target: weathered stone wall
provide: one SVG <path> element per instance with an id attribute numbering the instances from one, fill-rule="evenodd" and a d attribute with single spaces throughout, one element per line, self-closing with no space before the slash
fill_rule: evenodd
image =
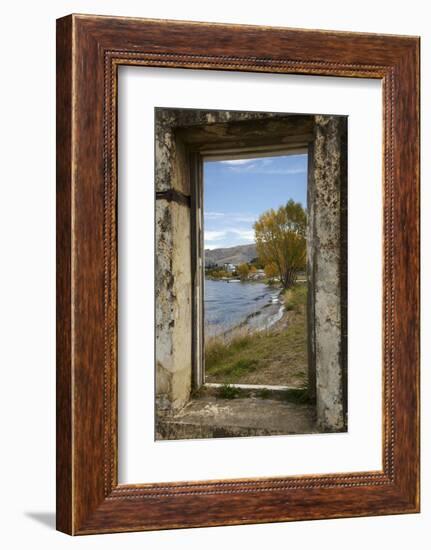
<path id="1" fill-rule="evenodd" d="M 307 204 L 307 303 L 307 334 L 308 356 L 308 396 L 312 402 L 316 402 L 316 367 L 315 316 L 315 296 L 313 290 L 315 283 L 315 276 L 316 272 L 314 268 L 315 254 L 313 245 L 316 240 L 315 233 L 315 212 L 316 204 L 314 199 L 315 195 L 314 174 L 314 141 L 308 146 L 308 169 Z"/>
<path id="2" fill-rule="evenodd" d="M 156 301 L 156 406 L 158 414 L 174 412 L 180 409 L 189 399 L 192 385 L 192 293 L 190 183 L 189 169 L 185 145 L 178 136 L 177 130 L 197 126 L 207 126 L 220 123 L 270 118 L 278 114 L 225 111 L 212 111 L 156 108 L 155 116 L 155 177 L 156 199 L 156 240 L 155 244 L 156 258 L 155 296 Z"/>
<path id="3" fill-rule="evenodd" d="M 317 419 L 321 431 L 337 431 L 345 429 L 346 407 L 346 305 L 346 225 L 345 209 L 346 205 L 345 142 L 346 118 L 333 116 L 316 116 L 313 121 L 314 137 L 310 137 L 308 207 L 309 221 L 307 239 L 309 298 L 308 308 L 309 376 L 310 395 L 316 399 Z M 177 131 L 186 128 L 232 122 L 268 119 L 281 116 L 274 113 L 261 113 L 175 109 L 156 109 L 155 139 L 156 151 L 155 169 L 156 197 L 156 396 L 158 414 L 177 411 L 189 400 L 192 384 L 192 311 L 191 198 L 189 166 L 185 146 Z M 229 129 L 222 129 L 224 139 Z"/>
<path id="4" fill-rule="evenodd" d="M 312 374 L 315 378 L 315 393 L 318 425 L 322 431 L 339 431 L 346 428 L 346 401 L 345 397 L 346 357 L 343 348 L 343 335 L 345 309 L 342 304 L 345 299 L 346 274 L 345 269 L 346 262 L 342 231 L 346 229 L 347 224 L 342 221 L 346 213 L 342 206 L 345 201 L 342 197 L 347 193 L 344 169 L 346 118 L 337 116 L 315 116 L 315 136 L 312 148 L 312 159 L 311 164 L 313 172 L 308 196 L 310 213 L 308 241 L 309 313 L 313 316 L 310 323 L 311 338 Z"/>
<path id="5" fill-rule="evenodd" d="M 177 409 L 182 407 L 189 397 L 191 385 L 191 340 L 184 336 L 190 334 L 191 316 L 190 253 L 190 235 L 189 226 L 190 212 L 187 206 L 163 199 L 156 201 L 157 250 L 156 271 L 156 381 L 156 391 L 159 407 L 163 409 Z"/>

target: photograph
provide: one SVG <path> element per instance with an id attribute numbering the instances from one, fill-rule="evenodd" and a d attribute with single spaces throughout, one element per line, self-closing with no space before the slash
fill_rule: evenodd
<path id="1" fill-rule="evenodd" d="M 2 85 L 0 89 L 2 143 L 0 311 L 2 315 L 1 472 L 1 546 L 6 550 L 260 550 L 284 548 L 299 550 L 430 549 L 431 501 L 431 398 L 431 283 L 431 162 L 431 43 L 430 4 L 417 0 L 279 2 L 175 0 L 61 0 L 41 2 L 19 1 L 2 3 Z"/>
<path id="2" fill-rule="evenodd" d="M 257 13 L 250 4 L 245 12 L 233 3 L 219 17 L 201 3 L 188 11 L 178 3 L 163 12 L 128 11 L 126 0 L 114 15 L 92 15 L 58 6 L 55 41 L 38 17 L 19 18 L 56 58 L 55 98 L 56 128 L 51 134 L 56 146 L 56 253 L 56 286 L 48 276 L 43 282 L 55 291 L 56 378 L 50 377 L 50 399 L 56 394 L 56 530 L 72 536 L 119 533 L 140 545 L 139 531 L 223 527 L 228 547 L 245 541 L 229 536 L 236 525 L 288 523 L 296 545 L 323 544 L 327 520 L 334 519 L 345 540 L 364 546 L 364 538 L 355 536 L 350 517 L 369 527 L 369 542 L 388 532 L 393 543 L 412 539 L 396 525 L 425 528 L 420 513 L 420 96 L 421 35 L 428 36 L 423 11 L 371 5 L 353 15 L 316 4 L 308 11 L 299 5 Z M 40 122 L 16 133 L 17 110 L 12 108 L 11 141 L 18 133 L 21 158 L 29 135 L 29 161 L 13 159 L 9 173 L 19 209 L 7 205 L 6 236 L 22 231 L 22 244 L 14 247 L 11 276 L 21 283 L 18 295 L 6 284 L 15 313 L 8 316 L 8 327 L 16 323 L 21 340 L 12 343 L 10 373 L 19 373 L 19 392 L 11 392 L 10 411 L 16 411 L 16 395 L 39 396 L 30 376 L 43 380 L 33 362 L 35 346 L 22 344 L 22 323 L 29 323 L 36 344 L 47 302 L 28 308 L 28 251 L 36 253 L 50 241 L 48 233 L 35 239 L 37 224 L 47 222 L 54 204 L 35 180 L 42 144 Z M 30 63 L 11 87 L 3 87 L 27 110 L 19 88 L 27 92 L 34 67 Z M 34 523 L 51 509 L 26 504 L 25 515 Z M 14 367 L 18 353 L 27 353 L 30 378 Z M 39 218 L 28 233 L 21 222 L 28 209 Z M 48 127 L 55 119 L 38 106 L 32 110 Z M 36 471 L 26 482 L 55 487 Z M 44 418 L 49 445 L 54 449 L 53 425 Z M 53 157 L 50 153 L 43 182 L 53 175 Z M 37 398 L 31 415 L 23 414 L 23 423 L 41 413 Z M 20 454 L 27 456 L 32 440 L 26 437 Z M 24 427 L 13 423 L 14 442 Z M 36 85 L 29 95 L 42 98 Z M 16 312 L 18 301 L 29 311 Z M 310 523 L 319 528 L 310 538 Z M 41 468 L 51 468 L 45 456 Z M 44 442 L 33 428 L 39 446 Z"/>
<path id="3" fill-rule="evenodd" d="M 341 432 L 348 430 L 347 415 L 347 117 L 343 116 L 164 108 L 155 108 L 156 262 L 156 439 L 189 439 Z M 182 318 L 174 318 L 177 308 Z"/>

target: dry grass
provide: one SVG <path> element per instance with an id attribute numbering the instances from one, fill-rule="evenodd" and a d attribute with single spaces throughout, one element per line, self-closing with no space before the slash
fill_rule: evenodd
<path id="1" fill-rule="evenodd" d="M 306 384 L 307 374 L 306 284 L 298 284 L 284 294 L 285 313 L 282 319 L 271 328 L 265 331 L 250 333 L 247 327 L 241 327 L 223 336 L 214 336 L 206 339 L 205 352 L 206 381 L 227 384 L 237 383 L 269 385 L 287 385 L 302 387 Z"/>

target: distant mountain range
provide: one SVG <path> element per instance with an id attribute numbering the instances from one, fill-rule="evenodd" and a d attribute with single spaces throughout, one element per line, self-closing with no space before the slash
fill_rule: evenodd
<path id="1" fill-rule="evenodd" d="M 257 256 L 255 243 L 248 245 L 242 245 L 226 248 L 220 248 L 211 250 L 207 249 L 205 251 L 205 266 L 214 264 L 221 266 L 226 263 L 230 263 L 236 265 L 243 263 L 249 262 Z"/>

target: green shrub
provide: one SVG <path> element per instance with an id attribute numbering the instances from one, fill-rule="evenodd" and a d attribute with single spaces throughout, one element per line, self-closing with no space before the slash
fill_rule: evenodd
<path id="1" fill-rule="evenodd" d="M 228 384 L 225 384 L 219 388 L 218 393 L 218 397 L 225 399 L 233 399 L 237 397 L 241 394 L 241 392 L 240 388 L 235 387 Z"/>
<path id="2" fill-rule="evenodd" d="M 299 389 L 292 389 L 285 390 L 285 397 L 286 401 L 298 404 L 306 404 L 310 403 L 310 400 L 307 389 L 297 388 Z"/>

